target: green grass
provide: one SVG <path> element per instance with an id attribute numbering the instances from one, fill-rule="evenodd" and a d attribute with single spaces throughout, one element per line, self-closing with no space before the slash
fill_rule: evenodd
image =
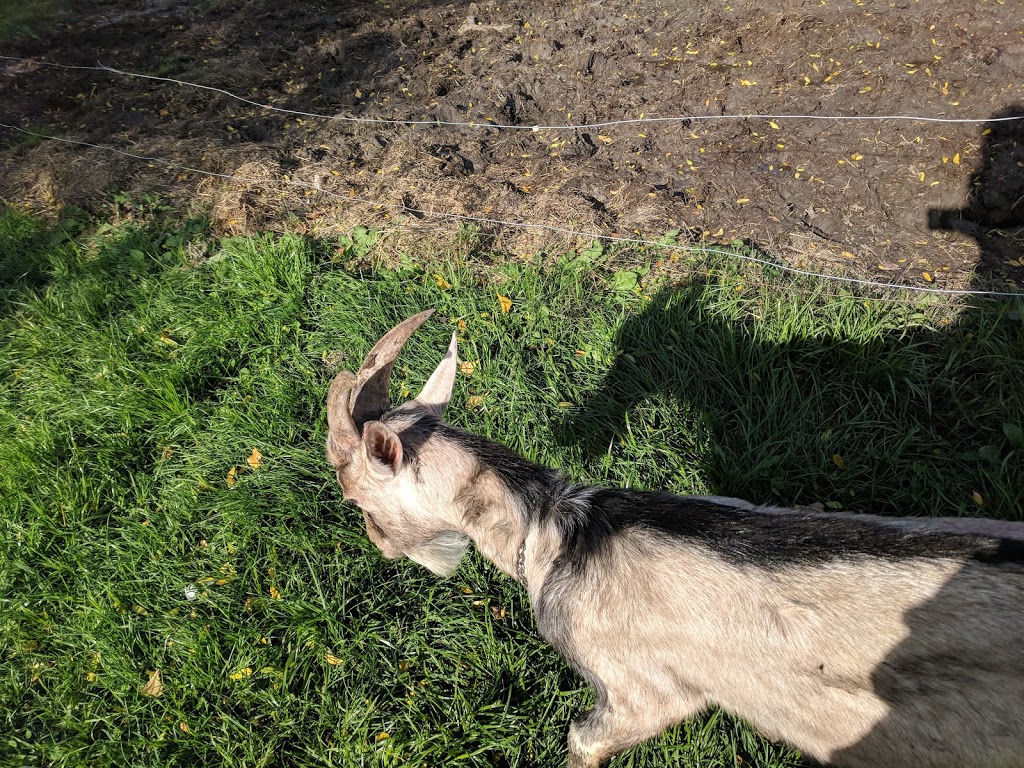
<path id="1" fill-rule="evenodd" d="M 71 4 L 66 0 L 33 0 L 26 2 L 19 0 L 0 0 L 0 44 L 37 34 L 66 17 Z"/>
<path id="2" fill-rule="evenodd" d="M 959 312 L 914 300 L 870 301 L 838 289 L 710 262 L 710 278 L 651 291 L 613 289 L 616 281 L 576 259 L 553 266 L 481 266 L 456 257 L 357 274 L 331 261 L 333 249 L 292 236 L 210 241 L 200 220 L 168 225 L 131 218 L 52 229 L 9 211 L 0 218 L 0 749 L 0 765 L 70 766 L 558 765 L 569 720 L 586 707 L 591 694 L 540 640 L 521 589 L 474 555 L 450 580 L 438 580 L 410 562 L 384 562 L 364 536 L 358 513 L 343 504 L 323 455 L 323 399 L 335 359 L 354 369 L 375 339 L 401 318 L 430 306 L 439 312 L 410 342 L 394 373 L 395 400 L 422 385 L 461 319 L 461 359 L 479 362 L 471 376 L 460 375 L 448 418 L 585 481 L 743 496 L 759 502 L 810 503 L 893 514 L 977 514 L 976 493 L 989 514 L 1020 519 L 1024 486 L 1022 456 L 1024 328 L 1019 304 L 970 304 Z M 720 712 L 711 712 L 618 759 L 616 766 L 735 766 L 738 754 L 750 765 L 797 766 L 800 758 Z M 139 692 L 153 670 L 160 670 L 164 693 L 155 699 Z M 499 309 L 498 292 L 514 302 L 507 315 Z M 263 455 L 258 470 L 246 465 L 255 448 Z M 197 244 L 209 246 L 210 257 L 196 264 Z"/>

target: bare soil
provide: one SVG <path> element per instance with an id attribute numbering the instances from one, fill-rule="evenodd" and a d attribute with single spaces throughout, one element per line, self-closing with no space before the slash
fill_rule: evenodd
<path id="1" fill-rule="evenodd" d="M 511 254 L 578 247 L 588 232 L 657 238 L 677 229 L 680 242 L 726 243 L 741 239 L 791 266 L 894 282 L 942 287 L 1015 287 L 1024 277 L 1024 121 L 969 123 L 761 118 L 632 123 L 565 131 L 531 126 L 581 124 L 628 119 L 749 114 L 833 116 L 902 115 L 988 119 L 1024 114 L 1024 9 L 1017 0 L 779 0 L 775 2 L 608 0 L 573 4 L 518 0 L 500 3 L 371 2 L 97 0 L 80 4 L 66 22 L 0 52 L 34 62 L 0 61 L 0 122 L 165 160 L 146 163 L 99 149 L 29 139 L 0 128 L 0 195 L 39 210 L 103 206 L 114 189 L 163 195 L 191 211 L 205 211 L 224 234 L 285 227 L 323 236 L 361 224 L 416 236 L 456 226 L 444 213 L 549 225 L 560 231 L 483 224 L 494 245 Z M 224 89 L 256 102 L 248 105 L 221 93 L 94 70 L 57 69 L 34 63 L 42 60 L 160 75 Z M 261 105 L 329 116 L 471 122 L 473 127 L 391 125 L 285 114 Z M 244 177 L 223 180 L 183 168 Z M 489 123 L 523 126 L 525 130 L 498 130 Z"/>

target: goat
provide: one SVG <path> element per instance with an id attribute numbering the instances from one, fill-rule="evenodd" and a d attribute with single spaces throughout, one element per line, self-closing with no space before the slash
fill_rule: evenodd
<path id="1" fill-rule="evenodd" d="M 356 374 L 340 372 L 329 386 L 327 455 L 347 500 L 360 507 L 369 538 L 387 558 L 408 557 L 443 577 L 453 574 L 471 542 L 500 570 L 518 580 L 528 593 L 542 635 L 596 691 L 596 705 L 568 728 L 568 766 L 598 768 L 616 754 L 715 704 L 744 719 L 771 738 L 789 743 L 819 761 L 842 766 L 944 768 L 1024 767 L 1024 524 L 991 520 L 891 518 L 756 506 L 737 499 L 584 487 L 493 442 L 452 427 L 441 419 L 456 380 L 456 336 L 418 397 L 392 410 L 387 388 L 393 363 L 409 336 L 432 314 L 432 309 L 404 320 L 378 341 Z"/>

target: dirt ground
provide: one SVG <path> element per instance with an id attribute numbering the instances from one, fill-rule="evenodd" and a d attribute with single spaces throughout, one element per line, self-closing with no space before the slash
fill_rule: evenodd
<path id="1" fill-rule="evenodd" d="M 579 246 L 590 232 L 659 238 L 676 229 L 680 243 L 728 243 L 740 238 L 788 265 L 891 282 L 942 287 L 1015 287 L 1024 281 L 1024 121 L 969 123 L 772 118 L 639 122 L 569 130 L 531 127 L 679 116 L 766 115 L 850 116 L 895 115 L 984 119 L 1024 114 L 1024 7 L 1016 0 L 779 0 L 768 4 L 739 0 L 602 0 L 574 4 L 519 0 L 497 3 L 372 2 L 93 0 L 38 37 L 4 45 L 0 53 L 34 61 L 0 61 L 0 122 L 155 158 L 150 163 L 88 147 L 37 140 L 0 128 L 0 195 L 39 210 L 104 206 L 112 189 L 166 195 L 187 209 L 211 215 L 218 232 L 243 233 L 266 227 L 331 235 L 360 223 L 419 238 L 457 226 L 445 213 L 554 226 L 558 231 L 484 223 L 496 246 L 512 254 Z M 249 105 L 222 93 L 95 70 L 43 67 L 40 60 L 173 77 L 229 91 L 254 101 Z M 351 122 L 351 117 L 474 123 L 462 127 Z M 328 116 L 312 117 L 272 111 L 268 106 Z M 243 178 L 213 178 L 182 167 Z M 497 122 L 523 130 L 487 128 Z"/>

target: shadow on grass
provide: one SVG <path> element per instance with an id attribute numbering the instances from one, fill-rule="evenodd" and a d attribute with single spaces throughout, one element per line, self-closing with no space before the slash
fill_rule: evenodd
<path id="1" fill-rule="evenodd" d="M 785 307 L 786 291 L 763 290 L 753 303 L 743 298 L 759 289 L 727 277 L 660 291 L 645 311 L 627 320 L 617 335 L 616 362 L 594 394 L 562 424 L 562 442 L 582 446 L 590 464 L 613 462 L 619 445 L 643 443 L 645 432 L 664 434 L 666 425 L 651 423 L 647 401 L 672 401 L 688 432 L 703 432 L 702 449 L 693 456 L 712 493 L 783 505 L 820 503 L 829 508 L 892 515 L 960 516 L 981 514 L 1006 519 L 1024 520 L 1024 399 L 1020 395 L 1020 360 L 1024 358 L 1024 301 L 968 298 L 954 322 L 907 325 L 926 305 L 863 301 L 841 289 L 817 302 L 813 317 L 783 311 L 794 327 L 773 329 L 750 322 L 751 306 Z M 877 668 L 870 683 L 889 711 L 869 733 L 834 757 L 845 765 L 868 765 L 888 745 L 899 743 L 902 722 L 931 720 L 937 738 L 961 739 L 965 745 L 1003 743 L 1012 756 L 1017 733 L 1024 731 L 1024 709 L 1009 723 L 1007 701 L 1024 699 L 1024 655 L 1013 619 L 980 632 L 974 607 L 984 594 L 984 616 L 1019 616 L 1021 595 L 1009 596 L 1000 576 L 1024 572 L 1024 546 L 1008 543 L 1016 553 L 998 566 L 965 565 L 934 597 L 906 614 L 907 635 Z M 982 253 L 979 269 L 998 272 L 1005 261 L 1024 256 L 1012 229 L 1024 225 L 1024 172 L 1024 124 L 1007 122 L 988 124 L 982 162 L 963 210 L 928 212 L 932 226 L 955 229 L 976 238 Z M 875 306 L 898 317 L 887 332 L 860 333 L 857 317 Z M 913 755 L 920 765 L 935 765 L 932 755 Z M 668 486 L 681 481 L 666 471 L 660 481 Z M 1024 114 L 1019 105 L 996 116 Z M 952 749 L 949 766 L 961 759 Z M 907 686 L 908 674 L 921 685 Z"/>
<path id="2" fill-rule="evenodd" d="M 1024 301 L 969 297 L 953 322 L 927 324 L 928 306 L 940 300 L 923 295 L 914 306 L 903 300 L 864 302 L 844 287 L 822 289 L 810 307 L 785 307 L 793 292 L 715 277 L 659 292 L 644 311 L 627 319 L 616 336 L 617 360 L 595 393 L 563 425 L 562 443 L 582 445 L 591 461 L 607 455 L 616 442 L 633 435 L 630 420 L 650 398 L 676 402 L 689 425 L 704 430 L 708 440 L 701 467 L 712 490 L 763 502 L 794 503 L 831 502 L 831 506 L 885 514 L 977 514 L 974 492 L 981 494 L 985 514 L 1019 518 L 1024 496 L 1018 362 L 1024 354 Z M 927 212 L 931 223 L 970 234 L 982 250 L 981 267 L 994 273 L 1005 260 L 1024 258 L 1024 247 L 1010 230 L 1024 224 L 1024 204 L 1011 205 L 1024 191 L 1024 121 L 987 124 L 983 156 L 968 203 L 960 210 Z M 767 328 L 750 320 L 760 301 L 784 319 L 778 328 Z M 1024 115 L 1019 105 L 995 116 Z M 896 476 L 889 469 L 894 465 L 912 467 Z"/>
<path id="3" fill-rule="evenodd" d="M 115 224 L 98 224 L 93 216 L 77 208 L 68 208 L 59 222 L 51 223 L 13 209 L 0 207 L 0 315 L 11 314 L 22 303 L 44 293 L 52 282 L 96 287 L 101 284 L 107 286 L 95 306 L 97 312 L 105 311 L 121 300 L 114 288 L 165 267 L 154 254 L 165 248 L 186 242 L 206 228 L 205 220 L 197 217 L 159 228 L 146 212 L 136 221 L 126 219 Z M 103 237 L 96 241 L 101 244 L 87 255 L 77 241 L 93 230 Z"/>

